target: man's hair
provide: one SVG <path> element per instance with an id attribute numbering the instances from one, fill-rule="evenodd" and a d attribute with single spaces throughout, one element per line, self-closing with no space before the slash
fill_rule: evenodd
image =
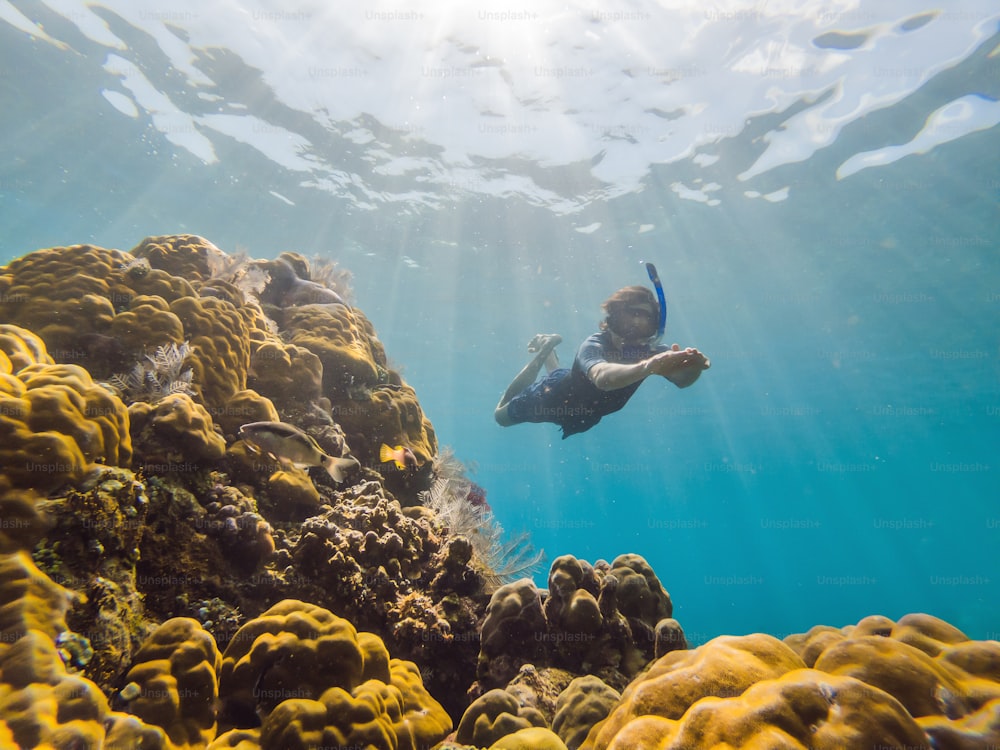
<path id="1" fill-rule="evenodd" d="M 652 291 L 648 287 L 635 285 L 621 288 L 603 302 L 601 306 L 606 315 L 599 325 L 601 331 L 609 329 L 608 321 L 611 316 L 630 307 L 645 304 L 651 305 L 655 312 L 658 308 L 658 302 Z"/>

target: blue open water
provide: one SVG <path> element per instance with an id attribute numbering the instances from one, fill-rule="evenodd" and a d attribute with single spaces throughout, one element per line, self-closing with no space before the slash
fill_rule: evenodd
<path id="1" fill-rule="evenodd" d="M 797 3 L 795 12 L 766 3 L 548 3 L 486 7 L 447 2 L 336 8 L 318 2 L 241 4 L 0 0 L 0 262 L 41 247 L 89 242 L 128 250 L 147 235 L 188 232 L 260 258 L 291 250 L 333 258 L 353 274 L 355 301 L 374 323 L 391 359 L 415 389 L 442 442 L 467 464 L 507 530 L 526 530 L 550 558 L 566 553 L 593 561 L 632 551 L 647 557 L 675 600 L 675 614 L 695 644 L 721 633 L 786 633 L 920 610 L 944 618 L 977 638 L 1000 638 L 1000 209 L 1000 14 L 987 3 Z M 551 424 L 498 428 L 491 418 L 496 399 L 527 358 L 526 343 L 536 332 L 560 332 L 563 362 L 597 325 L 600 302 L 621 285 L 645 282 L 641 260 L 657 262 L 670 305 L 667 339 L 706 351 L 713 367 L 688 391 L 648 381 L 624 410 L 564 442 Z"/>

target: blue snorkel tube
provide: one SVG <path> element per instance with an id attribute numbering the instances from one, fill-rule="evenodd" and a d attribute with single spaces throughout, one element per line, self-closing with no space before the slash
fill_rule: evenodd
<path id="1" fill-rule="evenodd" d="M 665 331 L 665 325 L 667 313 L 667 307 L 665 297 L 660 279 L 653 263 L 648 262 L 644 262 L 645 267 L 650 280 L 654 286 L 657 295 L 659 306 L 659 320 L 657 333 L 650 343 L 654 346 L 660 342 Z"/>

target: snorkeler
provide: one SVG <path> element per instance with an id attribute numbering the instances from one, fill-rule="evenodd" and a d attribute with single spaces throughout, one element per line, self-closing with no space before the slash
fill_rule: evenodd
<path id="1" fill-rule="evenodd" d="M 536 355 L 507 388 L 495 410 L 495 420 L 504 427 L 527 422 L 551 422 L 561 426 L 563 438 L 592 428 L 603 416 L 621 410 L 647 376 L 660 375 L 681 389 L 692 385 L 710 365 L 709 359 L 695 348 L 666 347 L 658 344 L 665 323 L 666 307 L 655 268 L 647 264 L 650 276 L 656 286 L 659 301 L 647 287 L 631 286 L 618 290 L 601 305 L 607 317 L 599 324 L 600 331 L 587 338 L 580 347 L 571 368 L 559 368 L 554 349 L 563 340 L 557 334 L 537 334 L 527 348 Z M 544 365 L 547 376 L 535 381 Z"/>

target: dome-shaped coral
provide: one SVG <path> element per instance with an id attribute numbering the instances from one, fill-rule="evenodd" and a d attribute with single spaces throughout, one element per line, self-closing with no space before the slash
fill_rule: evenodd
<path id="1" fill-rule="evenodd" d="M 16 486 L 50 490 L 66 482 L 79 481 L 98 463 L 116 466 L 129 466 L 132 455 L 128 414 L 123 403 L 107 389 L 94 383 L 87 371 L 80 366 L 52 364 L 40 340 L 30 332 L 12 325 L 1 325 L 0 333 L 0 424 L 0 461 L 10 482 Z M 26 363 L 14 370 L 15 362 Z"/>
<path id="2" fill-rule="evenodd" d="M 388 658 L 384 647 L 374 635 L 358 634 L 352 624 L 322 608 L 294 600 L 284 600 L 242 627 L 236 634 L 225 651 L 221 673 L 221 692 L 230 724 L 254 725 L 257 716 L 263 717 L 260 747 L 271 748 L 307 746 L 323 740 L 346 746 L 356 743 L 391 750 L 397 747 L 428 747 L 443 738 L 451 728 L 450 718 L 423 687 L 419 672 L 412 663 Z"/>

